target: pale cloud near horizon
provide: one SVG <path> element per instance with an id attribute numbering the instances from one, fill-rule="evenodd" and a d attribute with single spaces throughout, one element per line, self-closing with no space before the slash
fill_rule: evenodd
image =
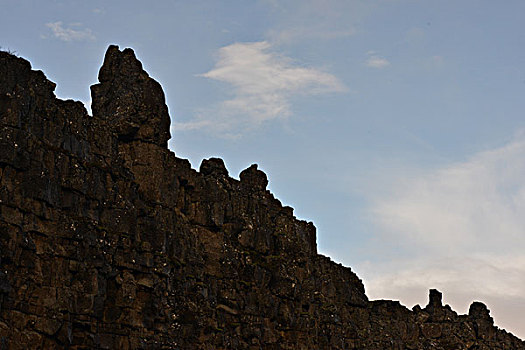
<path id="1" fill-rule="evenodd" d="M 293 113 L 290 100 L 293 96 L 304 95 L 312 95 L 347 91 L 345 85 L 335 76 L 315 68 L 301 66 L 290 58 L 275 51 L 269 42 L 235 43 L 218 49 L 218 59 L 215 68 L 199 76 L 226 83 L 232 87 L 232 98 L 221 102 L 215 109 L 200 111 L 195 120 L 185 123 L 175 123 L 174 130 L 208 129 L 214 132 L 232 136 L 239 132 L 256 127 L 263 123 L 271 120 L 287 118 Z"/>
<path id="2" fill-rule="evenodd" d="M 409 308 L 418 303 L 423 307 L 428 303 L 428 289 L 435 288 L 442 292 L 445 303 L 451 305 L 454 310 L 461 314 L 467 313 L 469 305 L 474 301 L 481 301 L 487 305 L 498 326 L 503 328 L 522 338 L 525 338 L 525 328 L 521 322 L 522 316 L 525 312 L 525 256 L 518 254 L 478 254 L 465 252 L 465 256 L 455 255 L 448 256 L 443 251 L 443 256 L 433 255 L 415 258 L 390 261 L 384 265 L 369 262 L 360 264 L 357 267 L 364 282 L 367 294 L 370 299 L 388 299 L 399 300 Z"/>
<path id="3" fill-rule="evenodd" d="M 96 39 L 90 28 L 82 28 L 82 25 L 79 23 L 73 23 L 68 26 L 64 26 L 62 21 L 55 22 L 46 23 L 46 27 L 50 28 L 52 32 L 54 38 L 67 42 L 78 41 L 92 41 Z"/>
<path id="4" fill-rule="evenodd" d="M 371 194 L 371 216 L 375 220 L 379 240 L 382 244 L 399 247 L 399 256 L 393 258 L 383 265 L 379 263 L 365 262 L 359 266 L 365 281 L 370 298 L 395 298 L 410 306 L 416 303 L 425 303 L 429 288 L 439 288 L 448 299 L 453 308 L 466 310 L 468 301 L 479 300 L 485 302 L 497 316 L 496 323 L 525 338 L 525 328 L 517 317 L 516 309 L 525 312 L 525 221 L 525 137 L 521 135 L 502 147 L 478 153 L 466 160 L 433 170 L 400 175 L 392 182 L 390 191 L 381 191 Z M 515 309 L 509 310 L 508 300 L 516 300 Z"/>

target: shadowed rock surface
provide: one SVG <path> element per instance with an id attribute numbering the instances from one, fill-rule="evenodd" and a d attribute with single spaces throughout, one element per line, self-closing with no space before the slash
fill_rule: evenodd
<path id="1" fill-rule="evenodd" d="M 361 280 L 349 269 L 317 253 L 315 226 L 295 218 L 291 207 L 284 207 L 267 189 L 267 176 L 254 165 L 240 173 L 240 180 L 230 178 L 222 160 L 215 157 L 202 162 L 199 173 L 167 148 L 170 121 L 161 86 L 147 75 L 131 50 L 110 46 L 99 74 L 100 83 L 92 86 L 93 117 L 88 116 L 81 102 L 58 100 L 53 93 L 55 86 L 39 71 L 32 71 L 28 61 L 0 51 L 0 349 L 70 348 L 77 349 L 525 349 L 524 342 L 495 326 L 486 306 L 474 301 L 468 315 L 459 315 L 441 302 L 441 293 L 431 289 L 429 305 L 411 310 L 394 301 L 368 301 Z"/>

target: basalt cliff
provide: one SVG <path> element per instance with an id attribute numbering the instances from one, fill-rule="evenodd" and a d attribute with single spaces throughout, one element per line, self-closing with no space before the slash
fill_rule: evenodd
<path id="1" fill-rule="evenodd" d="M 167 148 L 170 121 L 161 86 L 146 73 L 132 50 L 110 46 L 99 74 L 99 83 L 91 87 L 93 116 L 89 116 L 81 102 L 58 100 L 53 93 L 55 86 L 42 72 L 32 70 L 28 61 L 0 51 L 0 349 L 414 349 L 525 349 L 525 342 L 495 326 L 486 305 L 474 301 L 467 315 L 459 315 L 441 301 L 441 292 L 430 290 L 428 306 L 411 310 L 394 301 L 367 299 L 362 282 L 351 270 L 317 253 L 315 226 L 294 217 L 292 208 L 284 206 L 267 189 L 267 177 L 255 164 L 240 173 L 238 181 L 230 176 L 221 158 L 203 160 L 198 172 Z"/>

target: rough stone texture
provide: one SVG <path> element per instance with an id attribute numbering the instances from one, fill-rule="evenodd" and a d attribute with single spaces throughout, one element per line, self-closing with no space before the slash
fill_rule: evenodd
<path id="1" fill-rule="evenodd" d="M 428 306 L 411 310 L 393 301 L 369 301 L 359 278 L 350 270 L 317 253 L 315 226 L 294 217 L 292 208 L 284 207 L 267 189 L 267 176 L 254 165 L 240 173 L 240 181 L 230 178 L 222 160 L 214 158 L 203 161 L 199 173 L 165 147 L 169 136 L 169 119 L 161 86 L 147 75 L 131 49 L 121 51 L 115 46 L 109 47 L 99 75 L 100 83 L 92 87 L 93 117 L 88 116 L 81 102 L 57 100 L 53 92 L 55 86 L 39 71 L 32 71 L 29 62 L 4 52 L 0 53 L 0 348 L 19 349 L 56 348 L 199 349 L 525 349 L 524 342 L 495 326 L 485 305 L 473 302 L 468 315 L 457 315 L 448 305 L 442 306 L 441 293 L 432 289 Z"/>

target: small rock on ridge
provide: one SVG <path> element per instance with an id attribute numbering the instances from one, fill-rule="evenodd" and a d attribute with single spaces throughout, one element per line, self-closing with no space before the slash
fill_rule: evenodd
<path id="1" fill-rule="evenodd" d="M 256 191 L 264 191 L 268 184 L 268 180 L 266 174 L 262 171 L 258 169 L 258 164 L 252 164 L 251 166 L 241 172 L 240 175 L 241 184 Z"/>

